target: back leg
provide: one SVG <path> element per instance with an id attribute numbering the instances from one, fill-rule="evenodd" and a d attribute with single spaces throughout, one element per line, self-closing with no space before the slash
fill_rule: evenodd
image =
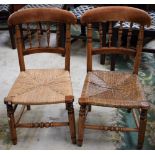
<path id="1" fill-rule="evenodd" d="M 31 106 L 29 105 L 27 105 L 27 110 L 31 110 Z"/>

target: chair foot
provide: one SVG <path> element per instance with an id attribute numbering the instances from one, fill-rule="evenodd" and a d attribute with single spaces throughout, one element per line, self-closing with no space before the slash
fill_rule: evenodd
<path id="1" fill-rule="evenodd" d="M 116 59 L 116 55 L 111 55 L 111 64 L 110 69 L 111 71 L 115 71 L 115 65 Z"/>
<path id="2" fill-rule="evenodd" d="M 130 113 L 131 113 L 131 109 L 127 109 L 127 112 Z"/>
<path id="3" fill-rule="evenodd" d="M 88 105 L 88 112 L 91 112 L 92 108 L 92 106 L 90 105 Z"/>
<path id="4" fill-rule="evenodd" d="M 138 142 L 137 149 L 142 149 L 143 147 L 144 140 L 145 136 L 146 127 L 147 119 L 147 109 L 141 109 L 140 118 L 140 122 L 138 136 Z"/>
<path id="5" fill-rule="evenodd" d="M 78 146 L 81 147 L 83 142 L 84 141 L 78 140 L 77 143 Z"/>
<path id="6" fill-rule="evenodd" d="M 72 144 L 76 144 L 76 138 L 72 138 Z"/>
<path id="7" fill-rule="evenodd" d="M 74 112 L 73 103 L 66 103 L 66 108 L 68 111 L 68 115 L 69 123 L 70 133 L 72 144 L 76 144 L 76 132 L 75 121 L 75 117 Z"/>
<path id="8" fill-rule="evenodd" d="M 143 147 L 143 145 L 138 145 L 137 148 L 137 150 L 141 150 Z"/>
<path id="9" fill-rule="evenodd" d="M 78 129 L 78 146 L 82 146 L 84 134 L 84 126 L 86 118 L 86 106 L 85 105 L 81 105 L 79 114 Z"/>
<path id="10" fill-rule="evenodd" d="M 16 129 L 14 115 L 14 111 L 13 106 L 7 103 L 6 102 L 7 110 L 7 114 L 9 118 L 9 124 L 10 130 L 11 138 L 13 145 L 16 145 L 17 144 L 17 140 Z"/>
<path id="11" fill-rule="evenodd" d="M 62 54 L 62 57 L 65 57 L 65 54 Z"/>
<path id="12" fill-rule="evenodd" d="M 31 111 L 31 106 L 29 104 L 27 107 L 28 112 L 30 109 Z"/>
<path id="13" fill-rule="evenodd" d="M 104 65 L 105 63 L 105 59 L 106 55 L 105 54 L 101 54 L 100 57 L 100 64 Z"/>
<path id="14" fill-rule="evenodd" d="M 12 138 L 12 142 L 14 146 L 15 145 L 17 144 L 17 139 L 13 140 Z"/>
<path id="15" fill-rule="evenodd" d="M 66 110 L 68 110 L 68 107 L 67 102 L 65 106 Z"/>

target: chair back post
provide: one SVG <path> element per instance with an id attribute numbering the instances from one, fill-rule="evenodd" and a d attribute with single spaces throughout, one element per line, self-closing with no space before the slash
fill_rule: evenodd
<path id="1" fill-rule="evenodd" d="M 92 71 L 92 25 L 91 24 L 87 24 L 87 72 Z"/>
<path id="2" fill-rule="evenodd" d="M 16 34 L 16 42 L 18 54 L 19 63 L 20 69 L 20 71 L 25 71 L 25 65 L 23 51 L 23 44 L 22 37 L 20 29 L 20 26 L 18 25 L 15 26 Z"/>
<path id="3" fill-rule="evenodd" d="M 138 71 L 141 60 L 141 55 L 143 47 L 144 33 L 144 26 L 141 26 L 139 31 L 137 44 L 136 49 L 136 54 L 134 63 L 134 67 L 133 74 L 137 74 L 138 76 Z"/>
<path id="4" fill-rule="evenodd" d="M 65 70 L 71 71 L 70 70 L 70 54 L 71 44 L 71 40 L 70 27 L 71 27 L 70 24 L 66 24 L 66 37 L 65 50 Z"/>

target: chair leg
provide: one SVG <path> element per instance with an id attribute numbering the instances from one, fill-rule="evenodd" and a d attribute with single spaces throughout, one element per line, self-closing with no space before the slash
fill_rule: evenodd
<path id="1" fill-rule="evenodd" d="M 110 70 L 113 71 L 115 71 L 115 67 L 116 55 L 111 55 L 111 66 Z"/>
<path id="2" fill-rule="evenodd" d="M 143 147 L 144 140 L 145 136 L 146 125 L 147 121 L 147 110 L 145 109 L 141 109 L 140 118 L 140 122 L 138 136 L 138 144 L 137 148 L 140 149 L 144 148 Z"/>
<path id="3" fill-rule="evenodd" d="M 127 109 L 127 112 L 130 113 L 131 113 L 131 109 Z"/>
<path id="4" fill-rule="evenodd" d="M 11 41 L 12 49 L 16 49 L 15 39 L 14 34 L 14 28 L 12 27 L 7 28 L 9 29 L 9 32 Z"/>
<path id="5" fill-rule="evenodd" d="M 85 105 L 81 105 L 79 114 L 78 129 L 78 143 L 77 141 L 78 145 L 78 146 L 82 146 L 84 134 L 84 126 L 86 118 L 86 106 Z"/>
<path id="6" fill-rule="evenodd" d="M 75 121 L 75 117 L 74 112 L 73 103 L 68 103 L 67 105 L 66 103 L 66 108 L 68 111 L 69 126 L 70 130 L 71 139 L 73 144 L 76 144 L 76 134 Z"/>
<path id="7" fill-rule="evenodd" d="M 68 110 L 68 104 L 66 102 L 65 108 L 66 106 L 66 110 Z"/>
<path id="8" fill-rule="evenodd" d="M 27 110 L 31 110 L 31 106 L 29 105 L 27 105 Z"/>
<path id="9" fill-rule="evenodd" d="M 83 37 L 82 41 L 85 42 L 86 40 L 86 27 L 82 25 L 81 26 L 81 32 L 80 36 L 84 36 Z"/>
<path id="10" fill-rule="evenodd" d="M 85 26 L 81 25 L 81 36 L 86 36 L 86 30 Z"/>
<path id="11" fill-rule="evenodd" d="M 6 106 L 7 104 L 7 114 L 9 118 L 9 123 L 11 136 L 12 142 L 15 146 L 17 144 L 17 140 L 16 129 L 14 115 L 14 111 L 13 106 L 7 103 Z"/>
<path id="12" fill-rule="evenodd" d="M 92 106 L 90 105 L 88 105 L 88 112 L 91 112 L 92 108 Z"/>
<path id="13" fill-rule="evenodd" d="M 100 57 L 100 64 L 104 65 L 105 63 L 106 55 L 105 54 L 101 54 Z"/>

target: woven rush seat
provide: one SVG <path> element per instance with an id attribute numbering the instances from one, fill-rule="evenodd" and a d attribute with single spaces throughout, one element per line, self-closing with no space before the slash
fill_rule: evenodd
<path id="1" fill-rule="evenodd" d="M 6 100 L 14 104 L 29 104 L 33 105 L 38 104 L 45 104 L 60 103 L 64 103 L 66 100 L 65 96 L 73 96 L 72 91 L 71 85 L 69 72 L 64 70 L 58 69 L 54 70 L 54 69 L 39 70 L 35 69 L 36 70 L 27 70 L 23 72 L 21 72 L 14 84 L 7 97 Z"/>
<path id="2" fill-rule="evenodd" d="M 108 75 L 106 71 L 93 71 L 88 73 L 86 77 L 85 82 L 82 93 L 80 100 L 79 98 L 79 103 L 82 104 L 90 104 L 99 106 L 114 107 L 119 107 L 124 108 L 122 107 L 128 108 L 126 107 L 133 108 L 140 108 L 150 106 L 148 105 L 147 105 L 145 97 L 143 91 L 137 75 L 129 74 L 131 73 L 117 72 L 108 72 Z"/>

